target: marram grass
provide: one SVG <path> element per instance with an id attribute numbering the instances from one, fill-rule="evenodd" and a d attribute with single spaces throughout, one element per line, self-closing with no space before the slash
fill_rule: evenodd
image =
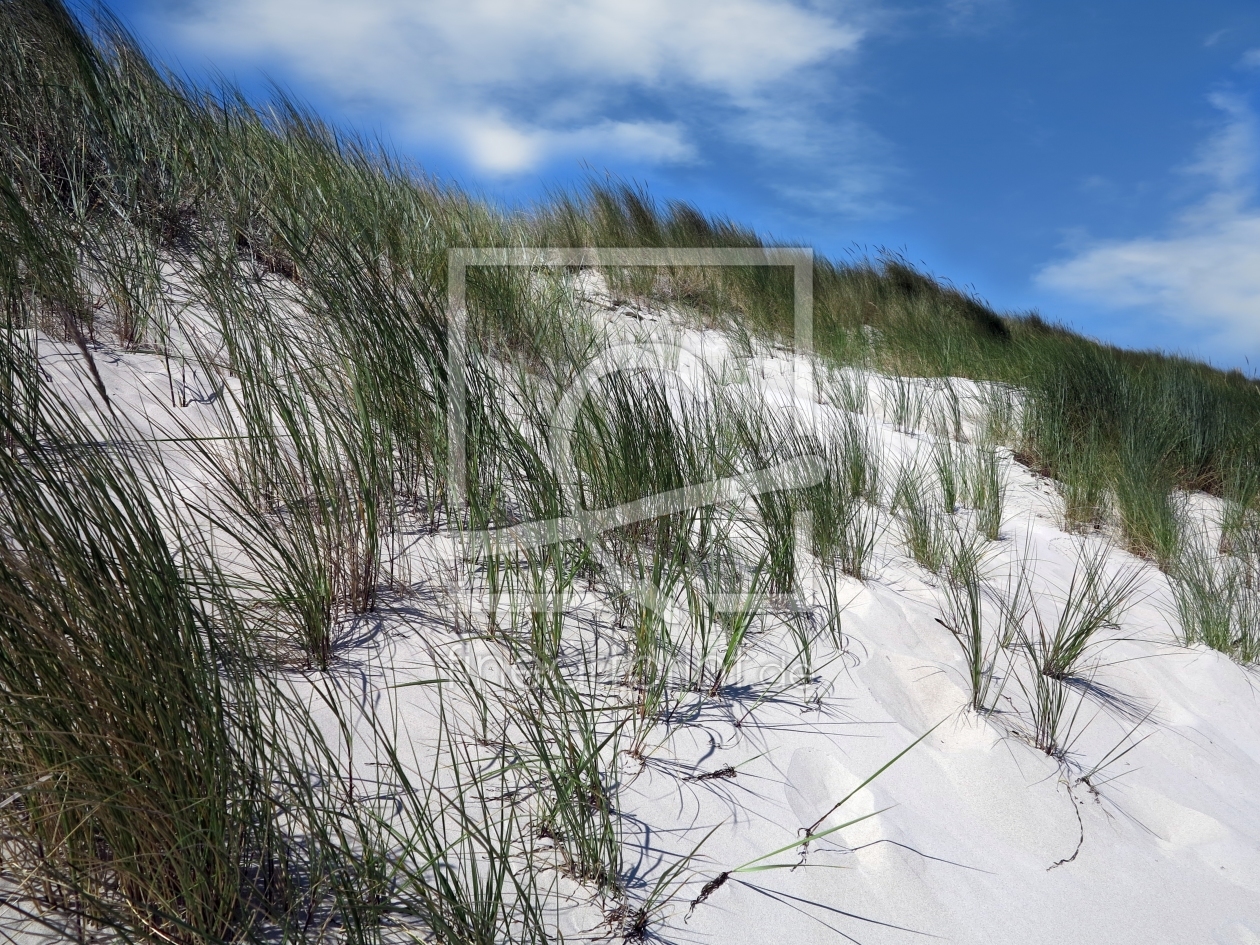
<path id="1" fill-rule="evenodd" d="M 1073 731 L 1065 687 L 1131 597 L 1132 583 L 1084 560 L 1058 622 L 1043 622 L 1018 579 L 1005 599 L 986 599 L 979 569 L 984 543 L 1004 538 L 1007 454 L 1061 483 L 1068 525 L 1115 530 L 1127 548 L 1169 570 L 1185 638 L 1255 661 L 1258 384 L 1187 360 L 1105 347 L 1029 316 L 1008 316 L 888 255 L 844 264 L 820 258 L 814 272 L 815 340 L 846 421 L 809 431 L 729 394 L 688 398 L 648 371 L 609 374 L 580 406 L 565 454 L 547 425 L 562 393 L 607 344 L 575 300 L 573 274 L 484 267 L 469 272 L 465 483 L 448 481 L 446 251 L 456 246 L 760 246 L 752 230 L 619 184 L 597 183 L 510 214 L 432 180 L 377 148 L 335 133 L 289 101 L 258 109 L 230 89 L 197 89 L 160 72 L 113 21 L 86 26 L 55 1 L 0 3 L 0 487 L 0 788 L 4 862 L 24 870 L 32 904 L 135 941 L 313 940 L 333 928 L 348 941 L 377 942 L 388 923 L 407 921 L 441 943 L 541 942 L 552 935 L 536 855 L 545 839 L 567 876 L 612 899 L 626 895 L 616 755 L 644 758 L 685 700 L 722 700 L 764 629 L 780 631 L 807 677 L 820 645 L 843 646 L 836 574 L 873 579 L 880 536 L 894 516 L 911 559 L 939 576 L 976 710 L 995 705 L 1002 652 L 1025 653 L 1024 686 L 1038 747 L 1061 756 Z M 494 708 L 486 692 L 476 737 L 444 715 L 431 771 L 408 767 L 387 714 L 357 719 L 335 689 L 339 627 L 377 611 L 406 526 L 460 535 L 615 505 L 818 450 L 826 461 L 820 485 L 667 515 L 521 554 L 498 548 L 469 555 L 499 606 L 483 623 L 461 610 L 451 620 L 534 674 Z M 171 408 L 187 406 L 187 374 L 209 378 L 224 408 L 226 447 L 190 443 L 181 457 L 217 487 L 213 506 L 179 498 L 157 450 L 106 448 L 136 438 L 117 418 L 91 354 L 97 340 L 162 357 Z M 753 268 L 605 271 L 616 300 L 668 304 L 698 324 L 723 329 L 743 348 L 791 338 L 794 290 L 787 271 Z M 344 760 L 285 681 L 294 664 L 308 672 L 343 737 L 366 724 L 394 814 L 355 799 Z M 617 679 L 625 698 L 595 700 L 589 654 L 574 653 L 573 599 L 600 591 L 614 613 L 605 629 L 628 656 Z M 98 413 L 92 423 L 71 423 L 36 369 L 38 332 L 78 348 Z M 934 465 L 891 476 L 862 417 L 879 374 L 885 418 L 907 438 L 939 437 Z M 809 567 L 831 576 L 825 634 L 799 613 L 780 621 L 752 614 L 757 592 L 792 598 Z M 1181 523 L 1185 490 L 1221 496 L 1227 509 L 1219 555 L 1197 558 Z M 983 380 L 980 435 L 968 435 L 958 385 L 943 380 L 946 410 L 933 414 L 924 377 Z M 651 581 L 659 593 L 650 603 L 612 592 L 614 567 Z M 516 720 L 519 750 L 493 748 L 492 714 Z M 233 570 L 214 556 L 223 544 L 240 552 Z M 718 611 L 709 598 L 720 591 L 738 604 Z M 640 912 L 657 914 L 659 883 Z M 814 561 L 794 556 L 802 532 Z"/>

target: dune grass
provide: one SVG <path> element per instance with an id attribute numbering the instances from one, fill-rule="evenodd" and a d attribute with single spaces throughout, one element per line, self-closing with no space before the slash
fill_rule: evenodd
<path id="1" fill-rule="evenodd" d="M 1065 679 L 1072 675 L 1100 631 L 1107 628 L 1115 628 L 1132 601 L 1141 573 L 1135 569 L 1126 567 L 1108 575 L 1106 568 L 1107 552 L 1105 547 L 1084 547 L 1080 551 L 1078 566 L 1071 577 L 1052 630 L 1041 618 L 1040 612 L 1034 609 L 1037 625 L 1036 649 L 1039 655 L 1039 670 L 1043 675 L 1056 679 Z"/>
<path id="2" fill-rule="evenodd" d="M 820 561 L 836 561 L 841 572 L 864 582 L 874 575 L 876 543 L 883 531 L 880 503 L 880 469 L 879 454 L 868 431 L 860 423 L 850 419 L 843 422 L 838 430 L 824 431 L 817 449 L 824 461 L 823 482 L 801 494 L 801 508 L 810 514 L 812 552 Z"/>
<path id="3" fill-rule="evenodd" d="M 991 709 L 1001 689 L 994 689 L 997 656 L 1001 653 L 1000 634 L 994 634 L 986 628 L 983 584 L 976 561 L 965 561 L 955 565 L 956 580 L 946 582 L 943 589 L 945 598 L 944 619 L 940 621 L 954 636 L 962 652 L 970 696 L 970 708 L 977 712 L 985 712 Z"/>
<path id="4" fill-rule="evenodd" d="M 82 23 L 57 2 L 14 0 L 0 7 L 0 292 L 5 317 L 0 382 L 0 634 L 0 814 L 6 863 L 20 863 L 32 903 L 130 938 L 205 942 L 315 938 L 334 927 L 350 941 L 376 941 L 387 923 L 408 922 L 441 942 L 543 941 L 552 936 L 535 856 L 545 838 L 567 876 L 610 899 L 625 896 L 616 756 L 645 759 L 682 699 L 721 700 L 771 625 L 808 678 L 821 639 L 841 648 L 836 572 L 871 581 L 888 512 L 898 519 L 909 556 L 943 580 L 947 621 L 964 651 L 974 709 L 993 708 L 996 641 L 1023 647 L 1037 670 L 1028 683 L 1039 747 L 1062 751 L 1068 679 L 1133 588 L 1086 562 L 1057 624 L 1026 632 L 1022 583 L 986 632 L 978 547 L 1003 537 L 1006 455 L 1061 481 L 1069 524 L 1118 528 L 1127 547 L 1170 570 L 1186 637 L 1254 662 L 1257 384 L 1182 359 L 1105 347 L 1029 316 L 1008 316 L 890 256 L 816 264 L 813 286 L 820 389 L 845 416 L 813 427 L 712 381 L 690 393 L 652 365 L 605 372 L 576 403 L 572 429 L 555 430 L 554 413 L 612 343 L 582 310 L 573 273 L 484 266 L 468 270 L 467 350 L 456 350 L 446 312 L 447 250 L 465 246 L 765 246 L 755 232 L 680 203 L 659 206 L 640 188 L 600 182 L 511 213 L 439 184 L 372 145 L 338 134 L 289 101 L 258 109 L 229 88 L 211 94 L 160 72 L 116 22 Z M 512 723 L 518 750 L 491 749 L 488 693 L 466 684 L 468 702 L 484 704 L 479 728 L 443 717 L 431 770 L 415 770 L 388 714 L 361 716 L 336 689 L 340 631 L 378 609 L 405 528 L 451 535 L 503 614 L 460 611 L 451 623 L 534 675 L 493 709 Z M 792 338 L 793 284 L 786 269 L 610 269 L 599 274 L 617 301 L 668 305 L 696 325 L 725 329 L 745 352 Z M 116 411 L 92 358 L 97 341 L 162 358 L 172 411 L 188 409 L 188 372 L 211 383 L 224 430 L 212 445 L 189 422 L 177 457 L 153 451 Z M 526 547 L 471 541 L 525 522 L 580 516 L 708 481 L 739 478 L 801 455 L 821 457 L 822 481 L 802 489 L 776 488 Z M 80 351 L 95 420 L 77 424 L 40 377 L 37 333 Z M 1197 488 L 1225 500 L 1224 561 L 1209 566 L 1186 550 L 1180 492 Z M 907 437 L 937 436 L 934 465 L 888 474 L 865 418 L 875 384 L 886 420 Z M 625 658 L 611 684 L 573 644 L 583 589 L 614 610 L 591 617 Z M 365 787 L 299 697 L 311 684 L 347 745 L 367 726 L 377 772 Z M 828 577 L 824 634 L 799 610 L 762 619 L 762 596 L 798 606 L 812 568 Z M 446 421 L 455 405 L 466 419 L 465 467 L 452 482 Z M 214 499 L 193 499 L 172 488 L 167 462 L 194 467 Z M 448 403 L 452 355 L 463 354 L 464 403 Z M 982 381 L 976 421 L 951 377 Z M 595 683 L 616 685 L 624 698 L 595 698 Z"/>
<path id="5" fill-rule="evenodd" d="M 1098 635 L 1105 629 L 1116 629 L 1125 612 L 1131 606 L 1142 575 L 1139 569 L 1124 565 L 1109 568 L 1110 548 L 1084 540 L 1079 547 L 1077 565 L 1052 614 L 1046 612 L 1045 602 L 1030 592 L 1032 577 L 1026 557 L 1017 560 L 1005 587 L 999 638 L 1023 658 L 1024 672 L 1011 671 L 1011 675 L 1027 701 L 1032 730 L 1029 737 L 1034 746 L 1063 762 L 1082 732 L 1078 724 L 1084 695 L 1081 686 L 1091 683 L 1097 666 L 1086 659 L 1088 653 L 1102 642 Z"/>
<path id="6" fill-rule="evenodd" d="M 131 465 L 98 450 L 72 451 L 88 437 L 84 428 L 39 426 L 32 442 L 10 425 L 10 448 L 0 452 L 0 527 L 3 531 L 0 666 L 0 790 L 13 800 L 0 812 L 6 857 L 34 865 L 33 887 L 54 906 L 108 925 L 130 910 L 151 932 L 170 934 L 185 924 L 209 936 L 224 936 L 239 922 L 247 892 L 246 869 L 272 855 L 266 836 L 278 813 L 267 792 L 249 776 L 268 767 L 262 756 L 267 741 L 248 697 L 236 703 L 218 671 L 220 640 L 209 624 L 206 579 L 183 567 Z"/>
<path id="7" fill-rule="evenodd" d="M 1199 535 L 1189 541 L 1169 575 L 1180 628 L 1180 641 L 1186 645 L 1201 643 L 1246 663 L 1254 663 L 1260 652 L 1260 599 L 1256 594 L 1253 562 L 1240 555 L 1213 555 Z M 1234 548 L 1244 546 L 1236 538 Z"/>
<path id="8" fill-rule="evenodd" d="M 955 524 L 944 507 L 935 482 L 929 471 L 916 466 L 906 466 L 901 470 L 893 493 L 892 510 L 901 523 L 903 545 L 914 561 L 929 572 L 940 575 L 948 560 L 952 534 L 955 530 Z"/>

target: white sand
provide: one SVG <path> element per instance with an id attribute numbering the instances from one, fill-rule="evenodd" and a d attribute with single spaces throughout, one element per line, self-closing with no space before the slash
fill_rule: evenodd
<path id="1" fill-rule="evenodd" d="M 1014 683 L 1004 689 L 997 713 L 982 718 L 964 708 L 969 698 L 959 646 L 940 624 L 940 589 L 900 553 L 891 531 L 879 543 L 878 577 L 866 584 L 842 580 L 844 653 L 821 652 L 819 676 L 754 705 L 765 689 L 754 686 L 710 699 L 650 741 L 646 761 L 618 758 L 630 899 L 642 896 L 662 870 L 710 834 L 652 932 L 665 941 L 788 945 L 804 941 L 1013 943 L 1260 944 L 1260 707 L 1255 674 L 1212 650 L 1177 646 L 1167 581 L 1152 565 L 1112 549 L 1108 568 L 1141 568 L 1140 600 L 1086 657 L 1094 685 L 1072 690 L 1083 702 L 1068 760 L 1053 759 L 1029 744 L 1026 699 Z M 434 648 L 458 641 L 441 596 L 457 579 L 445 537 L 415 536 L 401 570 L 417 594 L 387 595 L 379 614 L 349 629 L 332 675 L 364 706 L 397 699 L 403 728 L 421 757 L 435 735 L 435 687 L 385 690 L 391 684 L 432 677 Z M 988 573 L 1001 576 L 1026 548 L 1035 564 L 1039 603 L 1051 610 L 1073 573 L 1082 540 L 1059 527 L 1060 501 L 1052 486 L 1008 459 L 1007 524 L 990 554 Z M 161 357 L 101 349 L 96 359 L 116 409 L 171 431 L 169 382 Z M 821 410 L 812 391 L 795 400 L 790 358 L 778 352 L 741 364 L 714 333 L 674 332 L 697 363 L 726 355 L 730 382 L 764 385 L 767 397 L 800 410 Z M 800 867 L 734 874 L 688 917 L 688 904 L 706 881 L 788 844 L 885 762 L 939 722 L 933 733 L 818 828 L 881 811 L 852 827 L 766 861 Z M 609 935 L 599 901 L 560 878 L 570 897 L 560 925 L 570 941 Z M 865 417 L 890 462 L 926 447 L 931 435 L 897 433 L 875 398 Z M 212 431 L 221 401 L 198 375 L 174 413 L 182 426 Z M 71 392 L 82 375 L 78 349 L 44 339 L 40 359 L 59 391 Z M 782 656 L 785 630 L 770 628 L 744 667 L 749 678 Z M 1140 744 L 1094 778 L 1097 788 L 1076 781 L 1115 747 L 1146 737 Z M 1215 511 L 1212 500 L 1195 496 L 1192 506 L 1205 523 Z M 468 644 L 483 668 L 494 662 L 487 644 Z M 686 777 L 736 767 L 735 777 L 686 781 Z M 863 377 L 876 395 L 889 381 Z M 484 600 L 466 604 L 475 620 Z M 75 394 L 86 410 L 91 391 Z M 0 918 L 9 935 L 18 924 Z"/>

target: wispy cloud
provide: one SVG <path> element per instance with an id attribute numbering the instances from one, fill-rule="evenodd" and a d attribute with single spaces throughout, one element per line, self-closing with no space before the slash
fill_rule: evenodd
<path id="1" fill-rule="evenodd" d="M 944 21 L 949 29 L 962 32 L 975 33 L 984 33 L 1009 20 L 1013 13 L 1012 0 L 945 0 L 940 11 L 944 16 Z"/>
<path id="2" fill-rule="evenodd" d="M 715 127 L 714 114 L 730 116 L 724 126 L 755 121 L 798 99 L 809 71 L 842 64 L 857 50 L 864 34 L 855 3 L 839 9 L 791 0 L 358 0 L 198 0 L 167 14 L 180 42 L 217 60 L 290 72 L 344 102 L 386 112 L 398 137 L 453 146 L 479 171 L 508 174 L 532 170 L 557 157 L 615 158 L 655 163 L 703 160 L 697 132 Z"/>
<path id="3" fill-rule="evenodd" d="M 1206 196 L 1180 213 L 1161 235 L 1088 244 L 1070 258 L 1043 267 L 1035 278 L 1040 286 L 1112 308 L 1145 309 L 1200 332 L 1206 346 L 1260 344 L 1260 209 L 1255 202 L 1255 180 L 1260 154 L 1260 140 L 1256 117 L 1243 98 L 1218 92 L 1210 100 L 1226 116 L 1222 128 L 1205 143 L 1187 171 L 1209 183 Z"/>
<path id="4" fill-rule="evenodd" d="M 899 175 L 891 144 L 863 123 L 842 116 L 821 122 L 807 101 L 759 113 L 753 113 L 729 124 L 730 135 L 753 146 L 763 155 L 766 166 L 776 169 L 770 179 L 770 190 L 791 204 L 826 214 L 843 214 L 855 218 L 896 216 L 902 209 L 885 195 L 889 180 Z"/>
<path id="5" fill-rule="evenodd" d="M 499 114 L 485 112 L 464 117 L 451 116 L 450 127 L 472 163 L 481 170 L 491 173 L 511 174 L 534 168 L 548 159 L 561 155 L 616 154 L 624 158 L 651 163 L 679 163 L 695 160 L 696 151 L 681 124 L 674 122 L 603 120 L 568 129 L 546 128 L 517 123 Z"/>

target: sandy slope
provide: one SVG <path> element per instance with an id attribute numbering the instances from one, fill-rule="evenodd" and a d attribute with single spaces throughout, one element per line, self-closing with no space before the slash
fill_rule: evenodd
<path id="1" fill-rule="evenodd" d="M 865 585 L 843 578 L 845 650 L 821 654 L 815 677 L 788 685 L 731 687 L 718 699 L 687 701 L 642 758 L 618 757 L 630 897 L 642 896 L 663 868 L 709 835 L 653 931 L 662 941 L 788 944 L 843 939 L 872 944 L 942 939 L 961 943 L 1260 943 L 1260 704 L 1255 675 L 1212 650 L 1175 646 L 1167 581 L 1153 566 L 1112 549 L 1109 568 L 1141 568 L 1140 599 L 1087 659 L 1093 681 L 1076 683 L 1078 737 L 1064 762 L 1029 745 L 1026 701 L 1016 685 L 1007 685 L 995 714 L 983 718 L 962 708 L 969 700 L 958 645 L 940 624 L 940 588 L 902 555 L 892 530 L 880 542 L 878 577 Z M 414 592 L 388 596 L 379 615 L 348 629 L 334 674 L 347 698 L 368 707 L 396 699 L 403 729 L 421 759 L 435 736 L 436 688 L 390 689 L 386 686 L 433 676 L 435 655 L 458 643 L 484 668 L 498 665 L 454 628 L 443 594 L 462 580 L 445 537 L 415 534 L 398 565 L 398 578 Z M 1034 565 L 1040 602 L 1051 611 L 1073 573 L 1082 544 L 1107 540 L 1068 535 L 1058 528 L 1059 502 L 1052 486 L 1008 459 L 1007 525 L 989 553 L 987 572 L 1001 577 L 1024 555 Z M 730 382 L 759 385 L 767 402 L 802 411 L 823 411 L 812 385 L 794 386 L 791 359 L 777 351 L 741 364 L 714 333 L 666 329 L 685 348 L 682 373 L 727 358 Z M 171 409 L 170 383 L 161 357 L 101 350 L 95 356 L 115 408 L 136 417 L 164 418 Z M 818 828 L 875 813 L 856 825 L 765 862 L 798 867 L 734 874 L 691 912 L 687 906 L 706 881 L 788 844 L 876 769 L 934 726 L 932 734 Z M 569 895 L 558 921 L 567 939 L 608 936 L 601 904 L 556 876 Z M 78 349 L 42 339 L 41 358 L 51 382 L 87 407 Z M 930 446 L 931 434 L 896 432 L 875 395 L 865 417 L 890 463 Z M 197 376 L 174 414 L 188 428 L 213 429 L 218 401 Z M 752 682 L 783 657 L 782 631 L 768 623 L 744 671 Z M 1086 785 L 1076 780 L 1114 748 L 1142 740 Z M 1193 506 L 1206 523 L 1214 512 L 1210 499 L 1196 498 Z M 467 608 L 474 622 L 485 607 L 474 591 Z M 696 780 L 731 765 L 735 775 Z M 887 382 L 865 377 L 877 396 Z M 366 776 L 369 761 L 357 756 L 353 763 Z M 0 919 L 11 935 L 18 923 Z"/>

